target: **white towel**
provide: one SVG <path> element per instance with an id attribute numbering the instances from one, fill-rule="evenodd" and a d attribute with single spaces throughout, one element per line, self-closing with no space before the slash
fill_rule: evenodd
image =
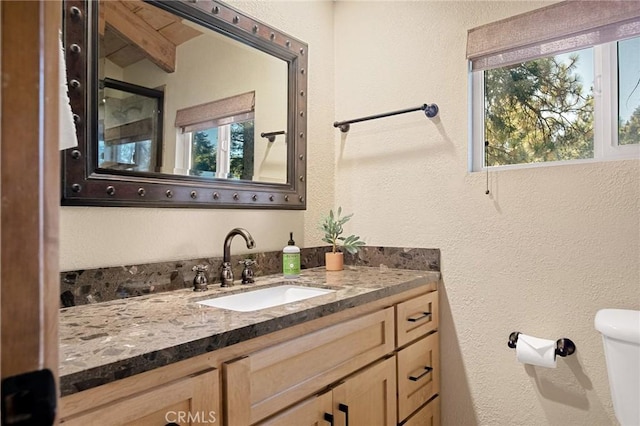
<path id="1" fill-rule="evenodd" d="M 60 33 L 59 42 L 59 82 L 60 86 L 59 107 L 59 149 L 62 150 L 78 146 L 78 144 L 75 125 L 69 99 L 67 85 L 65 55 L 62 40 L 62 36 Z"/>

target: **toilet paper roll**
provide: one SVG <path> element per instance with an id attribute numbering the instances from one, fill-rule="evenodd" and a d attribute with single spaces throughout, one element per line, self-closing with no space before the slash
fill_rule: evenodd
<path id="1" fill-rule="evenodd" d="M 556 368 L 556 356 L 555 352 L 556 346 L 556 342 L 552 340 L 543 339 L 519 333 L 516 345 L 516 354 L 518 362 L 550 368 Z"/>

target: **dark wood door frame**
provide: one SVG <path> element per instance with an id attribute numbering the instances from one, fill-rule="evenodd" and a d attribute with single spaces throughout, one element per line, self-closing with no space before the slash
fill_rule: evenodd
<path id="1" fill-rule="evenodd" d="M 36 1 L 0 1 L 1 83 L 0 94 L 0 193 L 1 197 L 0 256 L 0 325 L 1 329 L 0 350 L 0 376 L 4 378 L 35 370 L 50 369 L 56 378 L 58 369 L 58 313 L 59 303 L 58 226 L 60 182 L 58 140 L 58 101 L 59 91 L 58 72 L 59 32 L 61 20 L 61 6 L 59 1 L 40 0 Z"/>

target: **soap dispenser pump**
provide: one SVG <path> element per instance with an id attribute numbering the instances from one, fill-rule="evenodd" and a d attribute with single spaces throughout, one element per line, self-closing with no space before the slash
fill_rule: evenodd
<path id="1" fill-rule="evenodd" d="M 288 241 L 288 245 L 284 247 L 283 252 L 283 273 L 285 279 L 291 279 L 298 278 L 300 273 L 300 249 L 295 245 L 295 241 L 293 239 L 293 232 L 290 232 L 290 240 Z"/>

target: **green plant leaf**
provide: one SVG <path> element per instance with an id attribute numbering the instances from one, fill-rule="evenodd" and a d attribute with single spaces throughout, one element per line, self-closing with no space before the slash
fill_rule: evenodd
<path id="1" fill-rule="evenodd" d="M 321 222 L 319 229 L 323 231 L 324 236 L 321 240 L 332 245 L 332 252 L 336 252 L 339 246 L 342 246 L 343 250 L 354 255 L 365 243 L 361 241 L 359 236 L 354 235 L 346 236 L 348 237 L 341 236 L 344 230 L 343 225 L 353 217 L 353 213 L 341 217 L 343 211 L 340 205 L 336 211 L 330 209 L 328 216 L 324 217 Z"/>

